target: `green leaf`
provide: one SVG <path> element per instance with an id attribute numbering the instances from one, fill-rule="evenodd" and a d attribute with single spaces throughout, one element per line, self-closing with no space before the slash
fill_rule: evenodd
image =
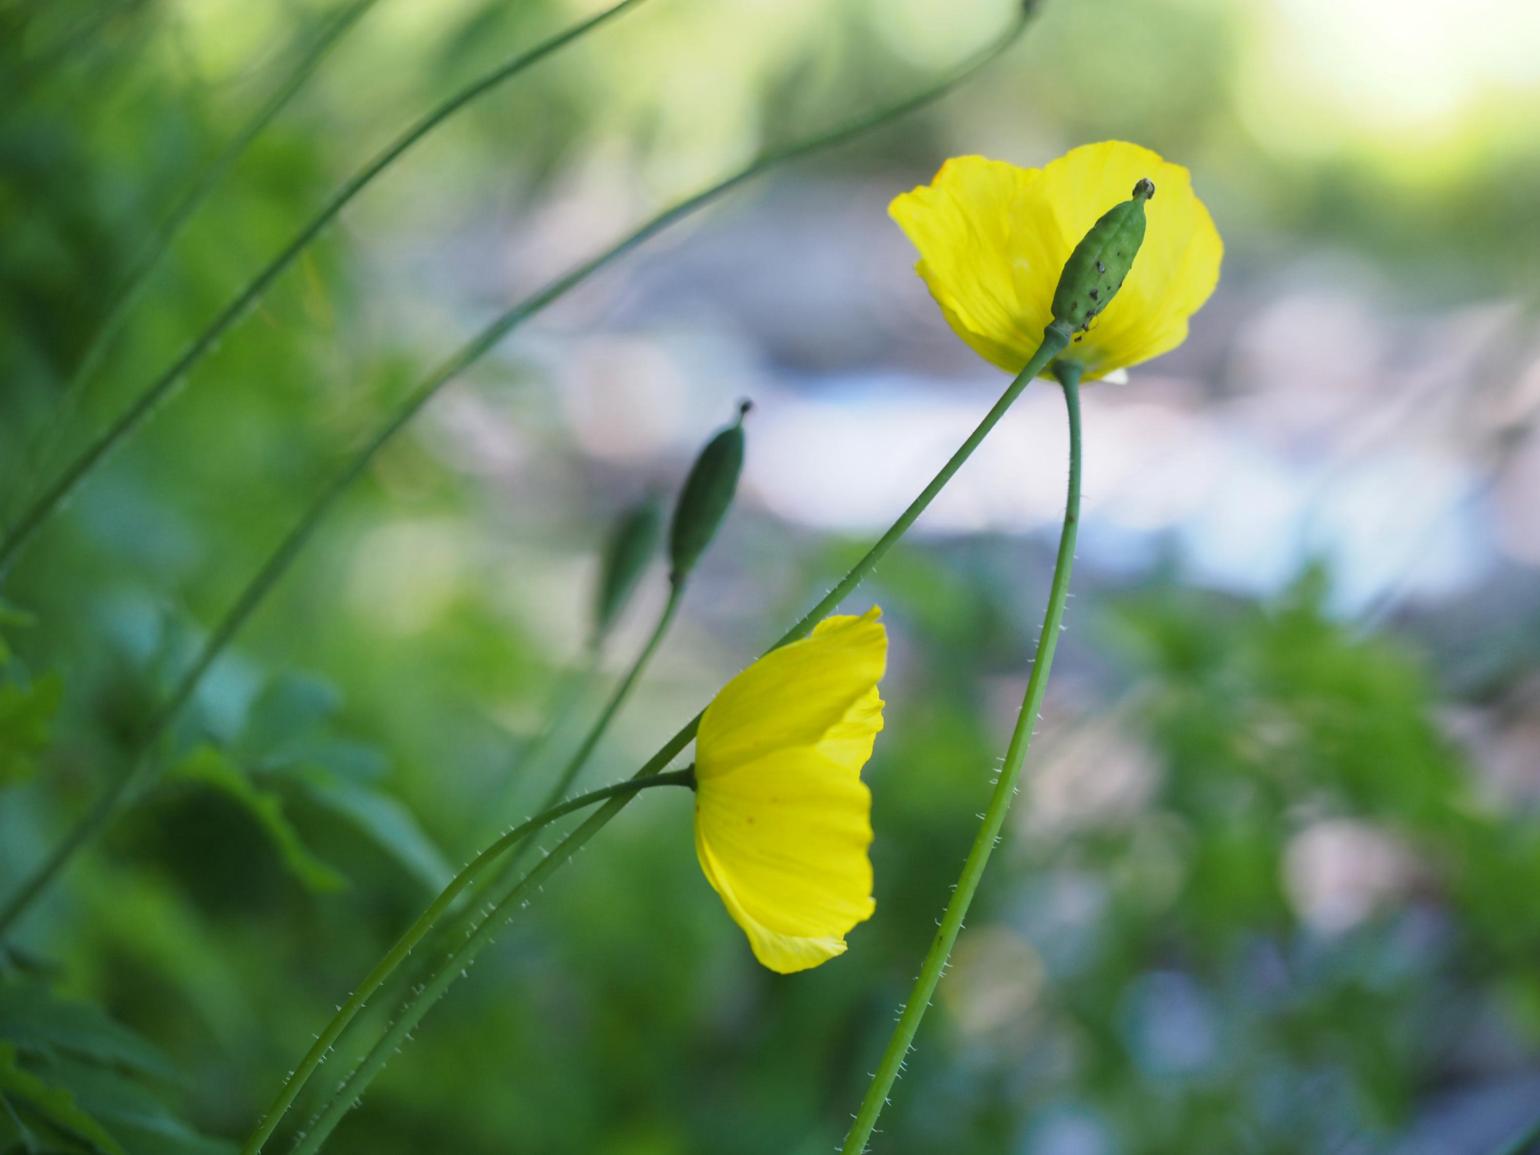
<path id="1" fill-rule="evenodd" d="M 37 770 L 37 758 L 49 745 L 54 718 L 62 695 L 63 681 L 55 674 L 49 674 L 28 684 L 14 683 L 0 684 L 0 788 L 29 779 Z"/>
<path id="2" fill-rule="evenodd" d="M 378 749 L 363 743 L 322 735 L 305 742 L 286 762 L 264 761 L 262 769 L 287 774 L 297 766 L 324 767 L 328 773 L 362 785 L 379 782 L 384 776 L 388 767 L 387 759 Z"/>
<path id="3" fill-rule="evenodd" d="M 331 683 L 310 675 L 287 673 L 272 677 L 252 704 L 234 754 L 253 770 L 251 781 L 277 781 L 296 787 L 311 803 L 347 820 L 431 890 L 440 889 L 455 873 L 442 853 L 405 806 L 396 799 L 370 786 L 384 775 L 387 762 L 375 748 L 335 736 L 328 725 L 340 708 L 341 696 Z"/>
<path id="4" fill-rule="evenodd" d="M 33 1155 L 40 1150 L 37 1138 L 21 1118 L 15 1107 L 4 1095 L 0 1093 L 0 1152 L 23 1152 L 27 1155 Z"/>
<path id="5" fill-rule="evenodd" d="M 664 530 L 665 512 L 661 501 L 654 495 L 626 510 L 617 521 L 604 545 L 594 611 L 594 635 L 597 640 L 606 636 L 634 593 L 647 569 L 657 554 Z"/>
<path id="6" fill-rule="evenodd" d="M 36 615 L 0 598 L 0 627 L 9 626 L 31 627 L 36 621 Z"/>
<path id="7" fill-rule="evenodd" d="M 7 664 L 11 660 L 12 653 L 6 640 L 5 633 L 7 627 L 28 627 L 35 623 L 35 616 L 1 599 L 0 600 L 0 666 Z"/>
<path id="8" fill-rule="evenodd" d="M 300 786 L 315 803 L 350 821 L 432 891 L 442 890 L 455 873 L 440 849 L 421 827 L 409 809 L 397 799 L 352 780 L 338 776 L 321 767 L 308 766 L 288 768 L 283 774 Z"/>
<path id="9" fill-rule="evenodd" d="M 220 792 L 243 807 L 267 834 L 285 866 L 309 889 L 319 892 L 335 891 L 348 886 L 346 878 L 311 852 L 285 814 L 281 798 L 275 793 L 258 786 L 220 750 L 210 745 L 203 745 L 193 749 L 173 767 L 170 777 L 207 786 Z"/>
<path id="10" fill-rule="evenodd" d="M 13 1107 L 86 1144 L 88 1149 L 106 1155 L 129 1155 L 119 1142 L 92 1116 L 79 1105 L 71 1091 L 52 1085 L 19 1065 L 16 1048 L 0 1042 L 0 1091 L 11 1103 Z"/>
<path id="11" fill-rule="evenodd" d="M 256 761 L 259 755 L 264 762 L 277 753 L 292 749 L 297 741 L 312 735 L 336 714 L 341 705 L 341 696 L 335 685 L 315 676 L 293 673 L 283 673 L 271 678 L 252 704 L 238 746 L 241 758 Z"/>
<path id="12" fill-rule="evenodd" d="M 744 402 L 736 422 L 718 432 L 706 445 L 695 460 L 678 497 L 670 529 L 669 542 L 672 581 L 679 582 L 691 571 L 716 534 L 733 500 L 741 473 L 745 450 L 745 438 L 742 422 L 750 407 Z"/>
<path id="13" fill-rule="evenodd" d="M 151 1090 L 109 1069 L 68 1062 L 48 1064 L 44 1072 L 49 1082 L 69 1091 L 81 1107 L 109 1127 L 129 1155 L 229 1155 L 234 1149 L 232 1144 L 204 1136 L 177 1115 Z"/>
<path id="14" fill-rule="evenodd" d="M 0 986 L 0 1037 L 23 1053 L 45 1054 L 62 1053 L 172 1081 L 177 1077 L 174 1067 L 157 1048 L 92 1005 L 60 1000 L 39 983 L 13 983 Z"/>

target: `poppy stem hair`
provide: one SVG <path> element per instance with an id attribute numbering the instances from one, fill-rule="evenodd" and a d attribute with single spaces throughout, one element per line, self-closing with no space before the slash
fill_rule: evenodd
<path id="1" fill-rule="evenodd" d="M 1043 700 L 1064 616 L 1078 527 L 1081 486 L 1080 365 L 1062 360 L 1054 368 L 1063 389 L 1069 425 L 1069 472 L 1065 512 L 1045 614 L 1024 700 L 988 806 L 923 963 L 842 1148 L 842 1155 L 860 1155 L 865 1149 L 934 994 L 1000 833 L 1016 789 Z"/>
<path id="2" fill-rule="evenodd" d="M 633 778 L 601 787 L 550 808 L 516 826 L 486 848 L 460 871 L 364 978 L 348 999 L 339 1007 L 294 1071 L 288 1076 L 275 1099 L 242 1148 L 243 1155 L 254 1155 L 261 1151 L 312 1074 L 319 1067 L 350 1022 L 409 955 L 490 861 L 500 856 L 548 824 L 568 814 L 606 800 L 630 795 L 655 786 L 694 786 L 693 767 L 642 778 Z"/>
<path id="3" fill-rule="evenodd" d="M 681 583 L 671 583 L 667 600 L 649 636 L 578 745 L 551 784 L 541 802 L 541 811 L 551 809 L 565 797 L 636 685 L 675 619 L 686 586 Z M 511 854 L 500 869 L 504 885 L 511 881 L 527 858 L 532 843 L 526 842 Z"/>

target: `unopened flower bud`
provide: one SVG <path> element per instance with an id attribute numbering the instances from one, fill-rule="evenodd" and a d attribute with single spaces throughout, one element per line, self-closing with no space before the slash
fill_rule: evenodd
<path id="1" fill-rule="evenodd" d="M 605 636 L 628 602 L 657 551 L 662 538 L 665 513 L 661 500 L 654 495 L 626 510 L 616 522 L 603 548 L 600 575 L 594 607 L 594 636 L 596 640 Z"/>
<path id="2" fill-rule="evenodd" d="M 715 435 L 698 456 L 686 480 L 675 509 L 670 538 L 671 580 L 676 584 L 683 581 L 711 541 L 733 499 L 743 463 L 745 442 L 742 420 L 752 406 L 746 401 L 741 404 L 737 421 Z"/>
<path id="3" fill-rule="evenodd" d="M 1155 186 L 1149 179 L 1140 179 L 1134 187 L 1131 198 L 1112 207 L 1092 227 L 1074 249 L 1062 272 L 1052 303 L 1053 320 L 1075 331 L 1084 330 L 1111 301 L 1123 284 L 1143 241 L 1146 227 L 1145 204 L 1155 194 Z"/>

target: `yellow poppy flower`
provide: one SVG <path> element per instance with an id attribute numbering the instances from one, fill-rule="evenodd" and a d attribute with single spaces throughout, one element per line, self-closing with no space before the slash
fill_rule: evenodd
<path id="1" fill-rule="evenodd" d="M 1210 215 L 1193 190 L 1189 171 L 1136 144 L 1112 141 L 1078 147 L 1040 169 L 1028 169 L 974 155 L 949 159 L 931 183 L 894 198 L 889 212 L 921 254 L 916 268 L 954 331 L 983 358 L 1012 374 L 1019 372 L 1040 345 L 1061 271 L 1075 246 L 1104 212 L 1127 198 L 1138 179 L 1150 178 L 1157 191 L 1146 206 L 1147 226 L 1145 240 L 1119 293 L 1062 358 L 1082 364 L 1086 381 L 1097 379 L 1174 349 L 1186 339 L 1190 319 L 1217 285 L 1223 245 Z"/>
<path id="2" fill-rule="evenodd" d="M 704 874 L 746 936 L 758 961 L 782 974 L 811 968 L 846 951 L 845 934 L 873 914 L 869 791 L 859 776 L 882 726 L 882 702 L 877 687 L 886 663 L 886 634 L 876 607 L 860 617 L 836 616 L 821 622 L 808 637 L 770 652 L 729 682 L 704 712 L 696 740 L 696 850 Z"/>

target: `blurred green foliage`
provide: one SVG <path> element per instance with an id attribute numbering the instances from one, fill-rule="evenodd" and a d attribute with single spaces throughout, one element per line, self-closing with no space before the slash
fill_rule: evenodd
<path id="1" fill-rule="evenodd" d="M 1149 582 L 1125 597 L 1088 583 L 1014 833 L 882 1129 L 883 1152 L 1312 1152 L 1388 1145 L 1433 1097 L 1525 1068 L 1540 1046 L 1540 925 L 1525 901 L 1540 889 L 1540 835 L 1529 813 L 1494 800 L 1444 724 L 1458 702 L 1425 646 L 1362 635 L 1326 612 L 1318 573 L 1273 605 Z M 0 1151 L 213 1152 L 244 1133 L 326 1015 L 454 868 L 542 793 L 572 735 L 522 763 L 580 640 L 602 528 L 655 479 L 586 457 L 553 398 L 530 363 L 508 358 L 471 375 L 520 431 L 530 493 L 487 482 L 440 427 L 392 447 L 154 753 L 170 771 L 42 908 L 0 962 Z M 0 621 L 0 886 L 6 892 L 115 775 L 197 642 L 301 506 L 423 369 L 504 295 L 484 235 L 555 231 L 549 206 L 584 166 L 614 163 L 636 199 L 657 200 L 845 103 L 900 89 L 992 31 L 999 12 L 942 20 L 919 2 L 740 6 L 663 0 L 466 114 L 317 244 L 167 408 L 93 480 L 8 579 Z M 1019 681 L 1047 568 L 1008 541 L 906 547 L 874 587 L 896 635 L 889 727 L 873 764 L 879 914 L 837 964 L 787 982 L 757 970 L 696 869 L 681 800 L 645 797 L 519 918 L 337 1136 L 344 1151 L 817 1152 L 836 1144 L 962 859 L 1004 738 L 997 689 Z M 59 391 L 154 224 L 331 12 L 325 5 L 0 0 L 0 511 L 13 512 L 303 223 L 342 177 L 428 102 L 570 17 L 566 4 L 382 4 L 201 212 L 104 371 L 76 398 Z M 1363 149 L 1303 158 L 1263 148 L 1244 60 L 1257 33 L 1245 5 L 1149 0 L 1123 6 L 1049 2 L 1028 47 L 955 101 L 795 178 L 907 184 L 949 151 L 978 151 L 1006 133 L 1022 161 L 1100 134 L 1134 135 L 1211 172 L 1238 274 L 1303 240 L 1353 246 L 1433 299 L 1493 290 L 1528 277 L 1537 152 L 1502 136 L 1457 154 L 1473 159 L 1402 197 L 1404 169 Z M 624 774 L 839 570 L 850 546 L 813 541 L 743 502 L 692 592 L 684 624 L 593 777 Z M 1066 775 L 1092 792 L 1085 805 L 1050 806 Z M 722 417 L 690 414 L 692 443 Z M 600 242 L 579 213 L 576 252 Z"/>

